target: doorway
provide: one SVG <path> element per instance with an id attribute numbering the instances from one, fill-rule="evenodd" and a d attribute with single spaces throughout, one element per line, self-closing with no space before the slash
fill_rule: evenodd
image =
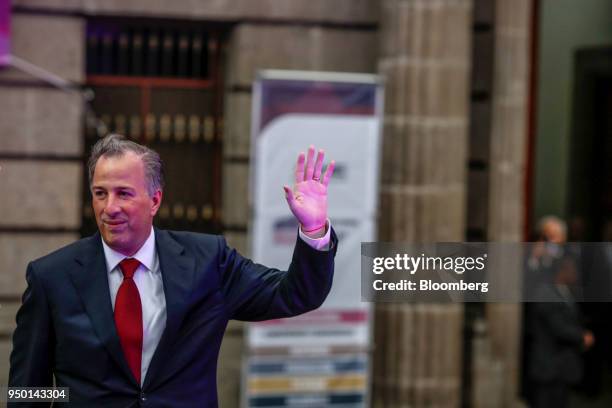
<path id="1" fill-rule="evenodd" d="M 574 97 L 573 102 L 569 184 L 567 201 L 568 205 L 569 239 L 573 241 L 591 242 L 612 241 L 612 137 L 612 47 L 599 47 L 578 50 L 574 57 Z M 602 302 L 584 302 L 581 307 L 585 325 L 594 333 L 596 340 L 593 348 L 584 354 L 585 362 L 585 374 L 576 396 L 574 406 L 585 407 L 612 407 L 612 328 L 609 322 L 609 317 L 612 312 L 612 303 Z M 606 255 L 605 246 L 599 246 L 596 251 L 583 251 L 581 262 L 584 271 L 589 270 L 586 265 L 598 256 L 597 262 L 606 264 L 606 268 L 601 269 L 606 276 L 607 287 L 612 287 L 612 258 Z"/>

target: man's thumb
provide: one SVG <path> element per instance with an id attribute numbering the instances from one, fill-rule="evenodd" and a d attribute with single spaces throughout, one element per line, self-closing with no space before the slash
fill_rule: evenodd
<path id="1" fill-rule="evenodd" d="M 285 192 L 285 196 L 289 204 L 292 204 L 294 200 L 294 197 L 292 189 L 285 185 L 283 188 Z"/>

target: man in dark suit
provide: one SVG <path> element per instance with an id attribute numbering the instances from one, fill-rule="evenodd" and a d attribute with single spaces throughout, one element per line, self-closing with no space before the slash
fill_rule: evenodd
<path id="1" fill-rule="evenodd" d="M 159 156 L 153 151 L 117 135 L 110 135 L 94 145 L 89 163 L 89 174 L 93 205 L 99 232 L 30 263 L 26 275 L 28 285 L 18 314 L 10 363 L 9 387 L 51 387 L 55 376 L 56 386 L 70 388 L 70 405 L 88 407 L 217 407 L 216 366 L 222 337 L 229 319 L 254 321 L 292 316 L 315 309 L 323 302 L 331 287 L 337 241 L 327 218 L 327 186 L 333 171 L 333 160 L 322 176 L 323 152 L 319 151 L 315 160 L 314 148 L 298 157 L 294 188 L 284 187 L 288 204 L 301 225 L 292 261 L 286 272 L 253 263 L 228 247 L 222 237 L 196 233 L 164 231 L 152 227 L 152 221 L 161 204 L 163 192 L 163 173 Z"/>
<path id="2" fill-rule="evenodd" d="M 542 282 L 535 291 L 535 298 L 541 300 L 532 305 L 532 312 L 527 323 L 531 326 L 530 349 L 528 367 L 528 377 L 531 382 L 532 392 L 530 406 L 534 408 L 563 408 L 568 406 L 570 388 L 581 380 L 583 373 L 582 352 L 592 346 L 595 340 L 592 333 L 582 327 L 579 312 L 570 289 L 576 282 L 576 270 L 571 258 L 559 264 L 557 269 L 552 272 L 552 281 L 546 283 Z"/>

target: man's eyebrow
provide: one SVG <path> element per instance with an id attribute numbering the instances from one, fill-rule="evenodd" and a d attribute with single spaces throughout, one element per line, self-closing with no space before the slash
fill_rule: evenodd
<path id="1" fill-rule="evenodd" d="M 111 190 L 119 191 L 120 190 L 131 191 L 135 191 L 135 189 L 133 187 L 129 186 L 119 186 L 111 188 Z M 92 190 L 107 190 L 107 188 L 103 186 L 99 185 L 94 185 L 90 188 L 92 188 Z"/>

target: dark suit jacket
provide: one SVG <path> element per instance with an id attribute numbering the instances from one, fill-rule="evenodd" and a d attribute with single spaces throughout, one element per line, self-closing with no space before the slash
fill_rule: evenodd
<path id="1" fill-rule="evenodd" d="M 611 288 L 612 290 L 612 261 L 607 252 L 608 252 L 610 243 L 583 243 L 581 246 L 581 283 L 584 293 L 584 299 L 588 302 L 610 302 L 612 299 Z M 609 311 L 606 309 L 604 314 L 599 316 L 593 316 L 599 323 L 608 324 L 609 315 Z M 601 303 L 592 303 L 588 306 L 597 306 L 592 309 L 599 311 L 603 309 Z"/>
<path id="2" fill-rule="evenodd" d="M 581 353 L 583 346 L 583 329 L 580 322 L 577 306 L 571 302 L 567 302 L 553 284 L 540 286 L 537 295 L 540 299 L 557 300 L 532 304 L 533 312 L 530 317 L 531 333 L 532 333 L 530 353 L 530 360 L 528 364 L 528 375 L 531 380 L 540 383 L 556 383 L 575 384 L 581 379 L 583 371 Z"/>
<path id="3" fill-rule="evenodd" d="M 229 319 L 253 321 L 293 316 L 315 309 L 322 304 L 331 287 L 337 240 L 332 230 L 331 251 L 316 251 L 298 237 L 289 271 L 281 271 L 253 263 L 228 247 L 222 237 L 196 233 L 156 230 L 156 244 L 163 280 L 167 311 L 166 327 L 149 367 L 142 387 L 136 382 L 125 361 L 114 323 L 105 259 L 99 234 L 83 239 L 29 264 L 26 276 L 28 284 L 17 318 L 10 364 L 9 386 L 51 386 L 54 374 L 57 386 L 70 387 L 70 406 L 97 407 L 217 407 L 216 376 L 217 360 L 222 337 Z"/>

